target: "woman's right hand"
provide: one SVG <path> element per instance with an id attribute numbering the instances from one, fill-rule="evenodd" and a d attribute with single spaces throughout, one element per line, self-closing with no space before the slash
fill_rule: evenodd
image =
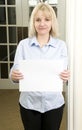
<path id="1" fill-rule="evenodd" d="M 18 81 L 24 78 L 22 73 L 18 70 L 13 70 L 11 74 L 11 78 L 13 81 L 20 82 Z"/>

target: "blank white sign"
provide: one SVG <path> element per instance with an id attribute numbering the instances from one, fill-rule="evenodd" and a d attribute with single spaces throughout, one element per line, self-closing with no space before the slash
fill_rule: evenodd
<path id="1" fill-rule="evenodd" d="M 66 66 L 64 64 L 64 60 L 24 60 L 20 62 L 20 72 L 22 72 L 24 76 L 24 79 L 20 80 L 19 83 L 19 91 L 63 91 L 63 82 L 60 78 L 59 74 L 65 69 L 66 69 Z"/>

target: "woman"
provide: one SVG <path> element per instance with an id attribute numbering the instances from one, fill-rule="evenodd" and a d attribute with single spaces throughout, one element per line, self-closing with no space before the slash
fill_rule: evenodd
<path id="1" fill-rule="evenodd" d="M 22 73 L 19 70 L 19 62 L 20 60 L 35 59 L 51 59 L 49 60 L 60 59 L 64 58 L 66 63 L 67 59 L 67 50 L 65 42 L 57 38 L 58 34 L 58 23 L 56 17 L 56 15 L 52 7 L 49 5 L 45 3 L 39 3 L 34 9 L 31 15 L 30 21 L 29 32 L 29 37 L 23 40 L 21 40 L 17 48 L 15 56 L 14 64 L 12 68 L 10 73 L 10 77 L 13 82 L 20 82 L 18 81 L 24 78 Z M 25 130 L 59 130 L 62 118 L 63 110 L 65 102 L 64 103 L 64 98 L 62 94 L 62 92 L 21 92 L 19 101 L 20 107 L 20 111 L 22 120 L 24 127 Z M 69 72 L 68 70 L 64 70 L 60 75 L 60 78 L 65 82 L 68 80 L 69 76 Z"/>

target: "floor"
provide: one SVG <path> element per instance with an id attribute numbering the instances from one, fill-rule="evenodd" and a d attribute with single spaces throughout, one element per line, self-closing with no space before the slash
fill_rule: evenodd
<path id="1" fill-rule="evenodd" d="M 20 94 L 18 90 L 17 89 L 15 90 L 0 90 L 0 130 L 24 130 L 23 127 L 20 116 L 19 109 L 18 101 L 19 99 L 19 94 Z M 66 107 L 65 107 L 63 116 L 63 120 L 62 121 L 60 130 L 66 130 Z"/>

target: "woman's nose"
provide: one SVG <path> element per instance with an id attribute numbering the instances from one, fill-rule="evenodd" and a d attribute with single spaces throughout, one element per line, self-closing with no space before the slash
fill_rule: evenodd
<path id="1" fill-rule="evenodd" d="M 40 23 L 40 25 L 44 25 L 45 23 L 43 19 Z"/>

